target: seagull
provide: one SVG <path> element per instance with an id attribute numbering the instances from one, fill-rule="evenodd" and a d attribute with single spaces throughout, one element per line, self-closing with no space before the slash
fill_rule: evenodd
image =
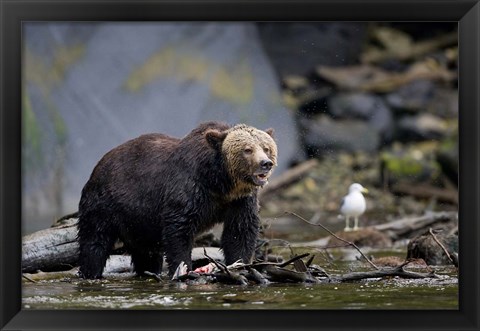
<path id="1" fill-rule="evenodd" d="M 364 197 L 361 192 L 368 193 L 368 190 L 358 183 L 353 183 L 355 184 L 350 185 L 348 194 L 342 200 L 340 208 L 340 212 L 346 217 L 346 226 L 344 231 L 352 231 L 352 228 L 349 227 L 349 221 L 350 217 L 354 217 L 355 222 L 354 224 L 353 231 L 359 230 L 358 223 L 358 217 L 364 213 L 366 209 L 366 202 Z"/>

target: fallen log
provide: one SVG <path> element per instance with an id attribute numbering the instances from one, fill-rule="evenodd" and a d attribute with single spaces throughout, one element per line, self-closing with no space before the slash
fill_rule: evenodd
<path id="1" fill-rule="evenodd" d="M 76 241 L 77 231 L 76 222 L 71 222 L 68 224 L 39 231 L 29 235 L 24 236 L 22 242 L 22 272 L 36 272 L 37 270 L 48 271 L 58 271 L 71 269 L 77 265 L 78 257 L 78 244 Z"/>
<path id="2" fill-rule="evenodd" d="M 441 48 L 457 44 L 458 40 L 458 32 L 452 32 L 435 38 L 415 43 L 412 42 L 408 47 L 405 47 L 400 50 L 398 48 L 382 50 L 378 49 L 372 49 L 368 50 L 361 55 L 361 63 L 376 63 L 391 59 L 395 59 L 404 61 L 421 56 Z"/>
<path id="3" fill-rule="evenodd" d="M 418 198 L 428 199 L 429 198 L 435 198 L 440 201 L 454 204 L 458 206 L 458 191 L 453 189 L 444 189 L 425 184 L 412 186 L 407 184 L 398 183 L 392 186 L 391 191 L 394 193 L 406 194 Z"/>
<path id="4" fill-rule="evenodd" d="M 130 256 L 118 255 L 111 255 L 107 261 L 104 270 L 104 277 L 111 277 L 113 274 L 115 278 L 122 274 L 129 273 L 133 274 L 133 268 L 131 264 L 131 260 Z M 23 273 L 22 275 L 24 279 L 30 282 L 34 282 L 48 280 L 58 280 L 66 278 L 78 278 L 78 266 L 73 268 L 65 271 L 58 271 L 48 272 L 38 271 L 34 273 Z"/>
<path id="5" fill-rule="evenodd" d="M 386 93 L 391 92 L 399 88 L 416 80 L 422 79 L 427 80 L 449 82 L 453 81 L 458 78 L 455 72 L 439 66 L 432 68 L 431 61 L 427 60 L 415 63 L 409 67 L 406 71 L 400 72 L 389 72 L 383 69 L 369 65 L 361 65 L 345 67 L 336 67 L 320 66 L 315 70 L 318 76 L 334 84 L 337 88 L 349 91 L 358 91 L 367 92 Z"/>
<path id="6" fill-rule="evenodd" d="M 264 277 L 264 275 L 255 269 L 254 268 L 250 268 L 249 270 L 249 274 L 246 276 L 248 280 L 251 280 L 256 283 L 259 284 L 265 285 L 270 283 L 270 281 Z"/>
<path id="7" fill-rule="evenodd" d="M 407 271 L 402 268 L 407 264 L 403 264 L 394 268 L 383 268 L 378 270 L 367 272 L 356 272 L 348 273 L 343 275 L 330 277 L 335 281 L 345 282 L 352 281 L 367 279 L 371 278 L 375 278 L 394 277 L 395 276 L 403 278 L 412 279 L 435 278 L 439 278 L 436 274 L 432 272 L 428 273 L 422 273 Z"/>
<path id="8" fill-rule="evenodd" d="M 423 229 L 427 229 L 434 224 L 443 223 L 454 221 L 458 221 L 458 212 L 427 212 L 425 215 L 417 217 L 411 217 L 402 219 L 387 223 L 373 226 L 376 230 L 388 233 L 392 239 L 397 239 L 403 237 L 407 237 L 416 231 Z"/>

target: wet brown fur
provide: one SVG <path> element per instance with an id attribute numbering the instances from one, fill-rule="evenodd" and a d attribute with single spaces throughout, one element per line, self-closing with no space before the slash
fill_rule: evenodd
<path id="1" fill-rule="evenodd" d="M 183 138 L 179 139 L 160 134 L 145 135 L 122 144 L 105 155 L 98 163 L 83 190 L 79 206 L 78 239 L 80 247 L 80 274 L 85 278 L 100 278 L 107 259 L 116 240 L 121 239 L 130 254 L 137 274 L 142 275 L 145 271 L 159 273 L 162 269 L 164 252 L 171 276 L 182 261 L 191 269 L 191 253 L 194 237 L 217 223 L 224 223 L 221 243 L 226 263 L 230 264 L 240 259 L 245 263 L 251 262 L 259 230 L 258 202 L 257 197 L 258 183 L 264 183 L 271 173 L 267 166 L 261 169 L 259 162 L 269 158 L 272 170 L 276 163 L 277 149 L 272 137 L 273 130 L 262 131 L 245 125 L 229 126 L 223 123 L 209 122 L 200 125 Z M 245 148 L 251 148 L 251 153 L 245 153 Z M 258 176 L 259 170 L 263 177 Z"/>
<path id="2" fill-rule="evenodd" d="M 239 124 L 228 130 L 222 145 L 222 154 L 224 155 L 227 169 L 235 184 L 232 191 L 228 194 L 228 199 L 233 200 L 250 194 L 257 189 L 256 185 L 248 180 L 249 176 L 258 171 L 258 166 L 260 161 L 267 158 L 271 160 L 275 167 L 277 163 L 277 147 L 273 137 L 273 130 L 271 129 L 264 131 L 243 124 Z M 251 149 L 253 153 L 249 154 L 244 152 L 247 148 Z M 267 174 L 268 178 L 272 172 L 273 168 Z"/>

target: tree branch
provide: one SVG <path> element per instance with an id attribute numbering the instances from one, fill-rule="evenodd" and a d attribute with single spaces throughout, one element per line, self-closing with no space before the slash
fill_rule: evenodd
<path id="1" fill-rule="evenodd" d="M 433 234 L 432 228 L 429 228 L 429 232 L 431 236 L 432 236 L 434 240 L 443 250 L 448 258 L 454 266 L 458 268 L 458 263 L 455 263 L 454 259 L 452 259 L 451 255 L 445 247 L 438 239 L 434 233 Z"/>
<path id="2" fill-rule="evenodd" d="M 315 226 L 319 226 L 330 234 L 337 239 L 355 248 L 370 265 L 376 269 L 379 270 L 379 266 L 378 268 L 354 243 L 341 238 L 334 233 L 330 230 L 321 224 L 319 223 L 312 223 L 307 220 L 299 215 L 293 212 L 286 211 L 285 213 L 288 214 L 292 215 L 302 220 L 307 223 Z"/>

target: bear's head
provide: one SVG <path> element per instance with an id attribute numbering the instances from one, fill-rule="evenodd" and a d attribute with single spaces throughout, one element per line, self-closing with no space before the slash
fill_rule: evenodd
<path id="1" fill-rule="evenodd" d="M 230 175 L 237 185 L 241 186 L 246 189 L 265 185 L 277 163 L 277 147 L 273 137 L 273 128 L 263 131 L 244 124 L 239 124 L 225 131 L 221 131 L 214 129 L 210 129 L 205 132 L 206 139 L 213 148 L 221 149 L 228 170 Z"/>

